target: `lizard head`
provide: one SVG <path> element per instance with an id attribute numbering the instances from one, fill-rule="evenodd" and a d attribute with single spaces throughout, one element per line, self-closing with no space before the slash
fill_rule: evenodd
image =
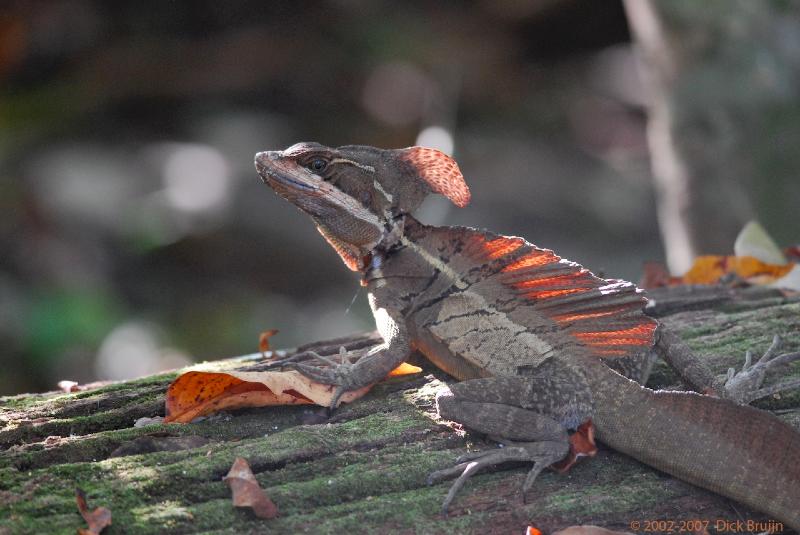
<path id="1" fill-rule="evenodd" d="M 394 235 L 403 215 L 411 212 L 418 207 L 427 195 L 434 192 L 443 194 L 458 206 L 465 206 L 469 202 L 470 192 L 455 161 L 438 150 L 421 147 L 387 150 L 366 146 L 345 146 L 333 149 L 316 143 L 296 143 L 284 151 L 267 151 L 256 154 L 255 166 L 263 181 L 278 194 L 312 217 L 320 232 L 339 254 L 350 269 L 356 271 L 366 269 L 370 252 L 388 236 Z"/>

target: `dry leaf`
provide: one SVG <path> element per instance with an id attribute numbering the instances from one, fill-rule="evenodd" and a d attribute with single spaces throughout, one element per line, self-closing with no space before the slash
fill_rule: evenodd
<path id="1" fill-rule="evenodd" d="M 596 455 L 597 449 L 594 437 L 595 433 L 595 429 L 590 419 L 578 426 L 575 432 L 569 436 L 570 448 L 566 457 L 560 461 L 551 465 L 553 469 L 561 473 L 568 471 L 577 461 L 581 457 L 587 456 L 592 457 Z"/>
<path id="2" fill-rule="evenodd" d="M 259 337 L 259 351 L 263 356 L 270 348 L 269 339 L 280 331 L 276 329 L 271 329 L 261 333 Z"/>
<path id="3" fill-rule="evenodd" d="M 724 275 L 733 274 L 752 284 L 766 284 L 773 283 L 790 272 L 795 264 L 776 265 L 764 263 L 756 258 L 748 256 L 739 257 L 735 256 L 719 256 L 709 255 L 696 258 L 692 268 L 679 280 L 684 284 L 713 284 L 718 282 Z"/>
<path id="4" fill-rule="evenodd" d="M 740 232 L 734 245 L 735 256 L 706 255 L 697 257 L 689 270 L 682 277 L 671 277 L 665 267 L 657 263 L 645 263 L 642 285 L 645 289 L 671 285 L 717 284 L 725 277 L 733 276 L 737 279 L 753 285 L 766 285 L 800 291 L 800 272 L 796 268 L 796 256 L 792 253 L 798 249 L 790 247 L 782 251 L 761 225 L 751 220 Z M 787 261 L 787 257 L 794 261 Z"/>
<path id="5" fill-rule="evenodd" d="M 112 525 L 111 511 L 104 507 L 99 507 L 90 512 L 89 510 L 85 494 L 80 488 L 75 488 L 77 506 L 81 515 L 87 524 L 88 528 L 82 528 L 78 529 L 78 535 L 97 535 L 107 526 Z"/>
<path id="6" fill-rule="evenodd" d="M 709 285 L 719 283 L 723 277 L 734 275 L 746 283 L 756 285 L 769 285 L 778 287 L 794 289 L 793 274 L 796 263 L 781 265 L 766 264 L 756 258 L 748 257 L 705 255 L 696 258 L 691 268 L 681 277 L 671 277 L 664 267 L 656 263 L 646 263 L 644 272 L 641 282 L 642 287 L 648 289 L 665 286 L 703 284 Z"/>
<path id="7" fill-rule="evenodd" d="M 277 507 L 260 487 L 245 458 L 237 457 L 234 462 L 229 472 L 223 479 L 232 491 L 232 502 L 235 507 L 250 507 L 258 518 L 268 519 L 275 518 L 278 514 Z"/>
<path id="8" fill-rule="evenodd" d="M 210 372 L 190 371 L 178 377 L 168 388 L 166 398 L 166 412 L 165 423 L 187 423 L 198 417 L 222 410 L 249 407 L 259 407 L 275 405 L 310 404 L 328 406 L 333 398 L 335 387 L 315 382 L 295 371 L 239 372 Z M 371 389 L 371 385 L 358 390 L 347 392 L 341 397 L 339 403 L 348 403 L 362 396 Z M 420 368 L 404 363 L 388 374 L 392 376 L 419 373 Z"/>
<path id="9" fill-rule="evenodd" d="M 750 221 L 742 228 L 737 237 L 734 244 L 734 254 L 738 257 L 753 257 L 767 264 L 779 265 L 783 265 L 787 263 L 787 259 L 774 240 L 767 232 L 761 224 L 755 221 Z"/>
<path id="10" fill-rule="evenodd" d="M 416 366 L 404 362 L 390 372 L 386 377 L 397 377 L 406 375 L 410 375 L 418 373 L 422 371 L 422 369 Z"/>
<path id="11" fill-rule="evenodd" d="M 794 266 L 787 274 L 771 283 L 768 285 L 771 287 L 796 291 L 800 292 L 800 268 L 798 264 L 790 264 Z"/>

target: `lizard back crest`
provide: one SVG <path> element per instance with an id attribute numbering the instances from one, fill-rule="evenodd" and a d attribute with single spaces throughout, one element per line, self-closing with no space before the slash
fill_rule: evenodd
<path id="1" fill-rule="evenodd" d="M 555 323 L 559 329 L 550 336 L 563 338 L 566 333 L 574 345 L 584 348 L 591 355 L 599 357 L 622 357 L 652 345 L 657 322 L 642 312 L 647 299 L 634 284 L 621 280 L 611 280 L 599 278 L 579 264 L 563 259 L 550 250 L 537 247 L 521 238 L 502 236 L 465 227 L 452 227 L 448 229 L 433 229 L 435 234 L 446 232 L 450 237 L 440 236 L 434 239 L 448 241 L 453 249 L 441 252 L 456 272 L 462 274 L 465 282 L 470 285 L 499 284 L 514 296 L 515 300 Z M 515 321 L 524 324 L 524 313 Z"/>

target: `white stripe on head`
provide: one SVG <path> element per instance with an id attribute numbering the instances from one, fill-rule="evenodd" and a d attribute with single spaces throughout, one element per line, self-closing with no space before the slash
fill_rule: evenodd
<path id="1" fill-rule="evenodd" d="M 361 164 L 352 160 L 341 158 L 336 158 L 332 160 L 331 159 L 331 163 L 344 163 L 352 165 L 370 173 L 375 173 L 375 168 L 371 166 L 367 165 Z"/>

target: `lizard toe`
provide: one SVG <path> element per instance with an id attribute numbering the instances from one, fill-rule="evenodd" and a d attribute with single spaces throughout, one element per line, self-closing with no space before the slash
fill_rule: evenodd
<path id="1" fill-rule="evenodd" d="M 732 400 L 740 404 L 748 404 L 757 399 L 776 393 L 800 387 L 800 381 L 783 381 L 767 387 L 762 387 L 767 374 L 800 359 L 800 352 L 780 354 L 778 352 L 782 344 L 781 338 L 776 334 L 770 346 L 764 354 L 753 364 L 752 352 L 746 351 L 745 361 L 740 371 L 730 368 L 725 376 L 717 380 L 716 389 L 725 398 Z"/>
<path id="2" fill-rule="evenodd" d="M 449 508 L 458 493 L 470 477 L 485 468 L 509 462 L 532 462 L 533 466 L 526 477 L 522 490 L 522 497 L 524 501 L 536 478 L 543 469 L 563 458 L 569 446 L 564 443 L 553 441 L 529 442 L 531 443 L 514 442 L 515 445 L 493 450 L 469 453 L 458 458 L 457 462 L 454 466 L 431 473 L 428 478 L 428 484 L 431 485 L 437 482 L 457 476 L 456 481 L 452 484 L 444 501 L 442 511 L 446 515 Z"/>

